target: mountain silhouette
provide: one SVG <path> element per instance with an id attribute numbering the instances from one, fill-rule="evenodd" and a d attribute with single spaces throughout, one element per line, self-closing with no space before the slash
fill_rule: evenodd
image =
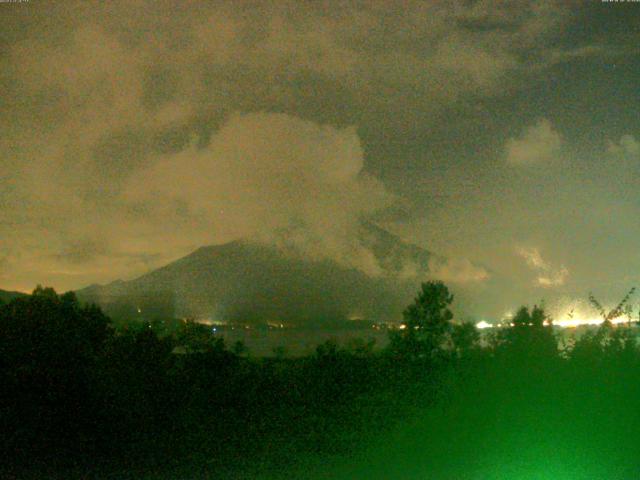
<path id="1" fill-rule="evenodd" d="M 27 294 L 21 292 L 0 290 L 0 302 L 4 303 L 8 303 L 10 301 L 15 298 L 26 296 Z"/>
<path id="2" fill-rule="evenodd" d="M 203 247 L 180 259 L 131 281 L 118 281 L 105 285 L 94 285 L 76 292 L 82 301 L 98 303 L 111 316 L 149 320 L 166 316 L 201 318 L 230 322 L 253 323 L 273 322 L 297 325 L 323 325 L 355 318 L 376 321 L 398 321 L 404 307 L 411 299 L 421 278 L 404 278 L 403 272 L 409 264 L 413 270 L 426 275 L 431 253 L 415 245 L 409 244 L 383 229 L 372 225 L 363 225 L 359 243 L 372 253 L 380 267 L 380 275 L 370 275 L 330 259 L 312 260 L 286 249 L 244 241 L 235 241 L 221 245 Z"/>

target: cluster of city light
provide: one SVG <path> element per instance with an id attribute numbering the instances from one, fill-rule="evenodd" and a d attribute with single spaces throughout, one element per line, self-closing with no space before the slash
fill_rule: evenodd
<path id="1" fill-rule="evenodd" d="M 551 325 L 562 328 L 576 328 L 582 326 L 597 326 L 602 324 L 605 320 L 600 317 L 585 317 L 567 314 L 557 320 L 550 322 L 545 320 L 544 325 Z M 490 323 L 485 320 L 482 320 L 476 323 L 476 328 L 481 329 L 496 328 L 514 325 L 510 321 L 511 316 L 509 314 L 504 322 L 496 323 Z M 622 316 L 609 320 L 614 325 L 630 323 L 630 319 L 625 316 Z"/>
<path id="2" fill-rule="evenodd" d="M 496 325 L 486 322 L 484 319 L 476 324 L 476 328 L 481 329 L 492 328 L 498 325 Z"/>
<path id="3" fill-rule="evenodd" d="M 595 317 L 591 318 L 574 318 L 569 318 L 557 320 L 553 322 L 553 325 L 564 328 L 576 328 L 580 326 L 586 325 L 590 325 L 595 326 L 600 325 L 604 323 L 604 319 Z M 613 324 L 624 324 L 629 323 L 629 319 L 623 316 L 609 320 Z"/>

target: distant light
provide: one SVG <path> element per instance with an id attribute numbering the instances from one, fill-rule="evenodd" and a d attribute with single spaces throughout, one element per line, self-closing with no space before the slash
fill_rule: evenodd
<path id="1" fill-rule="evenodd" d="M 576 328 L 580 326 L 587 325 L 595 326 L 600 325 L 605 321 L 601 318 L 585 318 L 576 317 L 572 318 L 554 321 L 552 325 L 565 328 Z M 629 323 L 629 319 L 622 317 L 618 317 L 609 321 L 615 325 Z"/>
<path id="2" fill-rule="evenodd" d="M 407 325 L 405 324 L 401 324 L 399 327 L 400 330 L 403 330 L 407 328 Z"/>
<path id="3" fill-rule="evenodd" d="M 476 328 L 481 329 L 492 328 L 495 326 L 483 320 L 476 324 Z"/>

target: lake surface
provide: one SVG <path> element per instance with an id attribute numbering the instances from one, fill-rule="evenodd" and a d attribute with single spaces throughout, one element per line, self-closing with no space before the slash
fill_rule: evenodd
<path id="1" fill-rule="evenodd" d="M 275 329 L 249 329 L 237 328 L 233 330 L 226 329 L 215 335 L 225 338 L 225 343 L 230 347 L 238 340 L 243 341 L 247 348 L 250 356 L 273 356 L 276 348 L 283 347 L 286 356 L 303 356 L 314 352 L 317 346 L 331 339 L 337 341 L 340 346 L 347 344 L 352 339 L 361 339 L 366 341 L 375 340 L 375 348 L 382 348 L 388 344 L 388 331 L 383 329 L 379 330 L 374 329 L 368 330 L 339 330 Z"/>
<path id="2" fill-rule="evenodd" d="M 250 356 L 274 356 L 274 349 L 282 347 L 286 356 L 301 356 L 310 354 L 315 352 L 317 346 L 329 340 L 335 340 L 339 346 L 344 346 L 354 339 L 361 339 L 365 341 L 375 340 L 374 350 L 385 347 L 389 342 L 389 332 L 386 328 L 330 329 L 278 328 L 249 328 L 237 327 L 233 329 L 218 326 L 215 336 L 224 338 L 227 346 L 231 347 L 237 341 L 244 342 Z M 559 348 L 562 348 L 587 332 L 598 327 L 584 325 L 578 328 L 564 328 L 554 327 L 554 332 L 558 340 Z M 485 329 L 480 331 L 481 337 L 496 331 L 492 329 Z"/>

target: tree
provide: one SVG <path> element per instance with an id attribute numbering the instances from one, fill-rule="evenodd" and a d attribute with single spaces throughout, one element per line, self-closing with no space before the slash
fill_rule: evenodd
<path id="1" fill-rule="evenodd" d="M 226 351 L 226 346 L 223 337 L 217 337 L 212 331 L 211 327 L 191 320 L 186 320 L 181 326 L 176 335 L 176 341 L 178 345 L 184 348 L 187 353 L 208 352 L 220 353 Z"/>
<path id="2" fill-rule="evenodd" d="M 636 287 L 632 287 L 629 291 L 614 308 L 607 312 L 601 304 L 591 292 L 589 295 L 589 301 L 591 304 L 598 312 L 603 319 L 605 323 L 609 322 L 626 314 L 629 319 L 629 323 L 631 323 L 631 317 L 632 309 L 629 303 L 630 299 L 633 295 L 635 293 Z"/>
<path id="3" fill-rule="evenodd" d="M 509 353 L 513 357 L 519 357 L 528 360 L 540 359 L 544 357 L 549 358 L 556 357 L 558 352 L 557 341 L 552 330 L 552 320 L 545 312 L 543 307 L 535 305 L 531 310 L 525 306 L 520 307 L 511 322 L 512 326 L 502 331 L 499 349 Z"/>
<path id="4" fill-rule="evenodd" d="M 476 326 L 472 323 L 468 322 L 454 325 L 451 335 L 453 346 L 458 356 L 463 357 L 467 355 L 477 347 L 480 340 L 480 334 Z"/>
<path id="5" fill-rule="evenodd" d="M 444 283 L 439 281 L 422 282 L 421 289 L 411 305 L 406 308 L 403 313 L 404 322 L 400 330 L 393 332 L 391 338 L 391 346 L 396 351 L 410 356 L 432 358 L 441 354 L 449 340 L 452 329 L 453 314 L 449 308 L 454 298 Z"/>
<path id="6" fill-rule="evenodd" d="M 578 363 L 587 364 L 596 364 L 606 362 L 614 362 L 619 361 L 623 363 L 633 361 L 637 358 L 638 351 L 637 342 L 637 335 L 634 327 L 629 324 L 622 324 L 614 326 L 609 320 L 605 320 L 597 329 L 586 332 L 579 338 L 575 342 L 570 352 L 570 358 Z"/>
<path id="7" fill-rule="evenodd" d="M 630 300 L 637 289 L 633 286 L 614 308 L 607 311 L 591 292 L 589 296 L 589 301 L 593 308 L 597 310 L 603 321 L 597 329 L 587 332 L 576 341 L 570 353 L 572 360 L 583 363 L 595 363 L 614 360 L 629 361 L 637 355 L 637 345 L 636 334 L 633 329 L 632 322 L 633 309 Z M 613 320 L 627 316 L 626 326 L 621 324 L 614 326 Z"/>
<path id="8" fill-rule="evenodd" d="M 232 351 L 235 355 L 240 356 L 247 353 L 248 349 L 245 343 L 241 340 L 237 340 L 233 345 L 232 347 Z"/>
<path id="9" fill-rule="evenodd" d="M 15 298 L 0 309 L 0 378 L 4 390 L 0 397 L 0 410 L 10 413 L 3 418 L 12 418 L 12 425 L 3 424 L 4 433 L 20 443 L 13 446 L 18 450 L 31 451 L 50 450 L 52 445 L 62 448 L 81 438 L 88 438 L 94 427 L 94 413 L 101 403 L 94 395 L 95 375 L 96 366 L 103 355 L 105 344 L 112 335 L 109 318 L 104 315 L 98 307 L 80 305 L 74 293 L 70 292 L 59 296 L 53 289 L 38 286 L 30 296 Z"/>

